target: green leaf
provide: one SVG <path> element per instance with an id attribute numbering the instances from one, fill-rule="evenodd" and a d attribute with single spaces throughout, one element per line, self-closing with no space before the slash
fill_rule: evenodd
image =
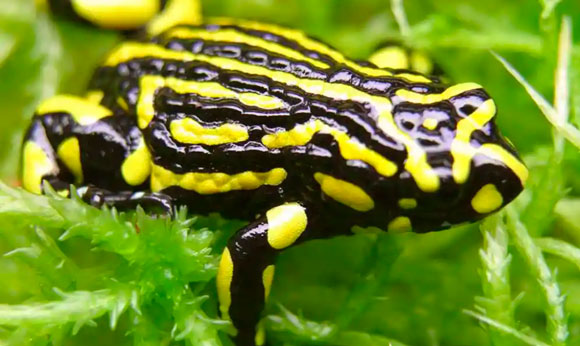
<path id="1" fill-rule="evenodd" d="M 529 345 L 538 346 L 551 346 L 543 342 L 525 334 L 517 330 L 512 327 L 505 325 L 499 322 L 487 317 L 484 315 L 468 310 L 464 310 L 464 313 L 477 319 L 482 322 L 487 324 L 496 329 L 505 333 L 513 336 L 517 338 L 523 342 Z"/>
<path id="2" fill-rule="evenodd" d="M 555 275 L 548 266 L 541 251 L 535 244 L 523 223 L 519 220 L 519 216 L 512 206 L 507 208 L 507 217 L 508 229 L 516 247 L 526 262 L 529 269 L 532 274 L 537 280 L 545 300 L 547 324 L 547 329 L 553 345 L 565 345 L 569 336 L 568 327 L 568 319 L 564 307 L 564 303 L 565 299 L 556 280 Z"/>
<path id="3" fill-rule="evenodd" d="M 558 256 L 569 261 L 574 264 L 580 269 L 580 248 L 574 246 L 564 241 L 558 239 L 552 238 L 540 238 L 535 240 L 536 244 L 545 252 Z"/>
<path id="4" fill-rule="evenodd" d="M 503 219 L 503 213 L 499 215 L 494 215 L 485 219 L 480 226 L 481 232 L 483 233 L 484 243 L 482 248 L 479 252 L 482 264 L 481 278 L 484 297 L 476 297 L 477 307 L 487 317 L 511 328 L 515 328 L 516 323 L 514 318 L 515 304 L 511 297 L 511 288 L 509 271 L 512 257 L 508 252 L 508 236 Z M 490 339 L 493 345 L 497 346 L 513 344 L 513 339 L 507 334 L 498 331 L 492 328 L 490 331 Z"/>
<path id="5" fill-rule="evenodd" d="M 503 58 L 496 53 L 492 52 L 492 53 L 525 89 L 552 125 L 558 131 L 575 146 L 580 149 L 580 130 L 579 130 L 569 123 L 562 123 L 559 114 L 545 98 L 532 87 L 516 69 Z"/>

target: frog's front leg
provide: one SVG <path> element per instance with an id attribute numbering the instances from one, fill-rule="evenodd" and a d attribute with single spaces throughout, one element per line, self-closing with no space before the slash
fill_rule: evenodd
<path id="1" fill-rule="evenodd" d="M 48 99 L 39 106 L 25 138 L 23 146 L 22 183 L 26 190 L 39 194 L 43 192 L 43 182 L 48 182 L 58 193 L 67 194 L 71 183 L 80 187 L 79 191 L 85 200 L 95 206 L 106 204 L 124 209 L 135 208 L 138 204 L 148 207 L 171 211 L 171 198 L 160 194 L 152 194 L 147 191 L 151 166 L 151 158 L 141 133 L 136 124 L 135 117 L 114 111 L 98 103 L 99 99 L 60 95 Z"/>
<path id="2" fill-rule="evenodd" d="M 229 241 L 227 246 L 222 255 L 217 278 L 218 294 L 222 318 L 231 320 L 237 331 L 235 341 L 238 346 L 264 345 L 264 332 L 262 327 L 258 327 L 261 313 L 268 297 L 274 274 L 274 260 L 279 253 L 292 246 L 309 239 L 315 238 L 313 223 L 315 215 L 311 210 L 301 203 L 286 203 L 269 210 L 262 216 L 236 233 Z"/>

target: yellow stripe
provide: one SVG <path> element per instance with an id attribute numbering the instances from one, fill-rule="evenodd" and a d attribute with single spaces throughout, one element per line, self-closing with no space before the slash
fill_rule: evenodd
<path id="1" fill-rule="evenodd" d="M 373 77 L 384 77 L 393 76 L 393 73 L 386 70 L 373 68 L 361 65 L 353 61 L 348 59 L 341 53 L 318 41 L 312 39 L 301 31 L 282 27 L 274 25 L 242 20 L 225 18 L 212 18 L 210 22 L 220 25 L 236 25 L 246 29 L 270 32 L 296 42 L 306 49 L 311 50 L 330 57 L 337 62 L 365 75 Z M 404 78 L 411 82 L 426 83 L 431 83 L 432 81 L 426 77 L 420 75 L 403 74 L 394 76 Z"/>
<path id="2" fill-rule="evenodd" d="M 498 145 L 489 143 L 485 144 L 478 148 L 474 148 L 470 143 L 470 139 L 473 132 L 480 129 L 494 117 L 496 113 L 496 107 L 494 101 L 490 99 L 485 101 L 481 106 L 468 117 L 461 120 L 457 125 L 457 133 L 451 145 L 451 152 L 453 159 L 452 173 L 456 183 L 461 184 L 465 182 L 469 176 L 471 161 L 475 155 L 482 154 L 504 163 L 509 168 L 517 175 L 523 185 L 527 179 L 528 175 L 528 170 L 522 162 L 506 150 Z"/>
<path id="3" fill-rule="evenodd" d="M 292 59 L 307 62 L 319 68 L 327 69 L 331 66 L 325 63 L 308 57 L 299 52 L 285 46 L 256 37 L 241 33 L 231 29 L 224 29 L 217 31 L 210 31 L 178 27 L 167 32 L 167 35 L 172 38 L 185 39 L 199 39 L 211 41 L 216 41 L 247 44 L 256 47 L 260 48 L 266 51 L 279 54 Z"/>
<path id="4" fill-rule="evenodd" d="M 55 174 L 59 171 L 54 162 L 44 151 L 39 145 L 32 141 L 28 141 L 24 144 L 23 151 L 22 184 L 26 190 L 40 195 L 42 191 L 42 178 L 46 176 Z"/>
<path id="5" fill-rule="evenodd" d="M 190 93 L 209 98 L 228 99 L 238 100 L 244 104 L 269 110 L 283 108 L 284 104 L 280 99 L 270 96 L 253 93 L 239 93 L 224 87 L 218 83 L 214 82 L 199 82 L 189 81 L 173 78 L 165 78 L 158 76 L 145 75 L 141 78 L 140 85 L 140 94 L 137 106 L 138 125 L 141 129 L 146 128 L 155 115 L 154 101 L 155 93 L 158 89 L 165 87 L 171 88 L 176 92 L 182 94 L 186 94 Z M 145 56 L 152 56 L 145 53 Z"/>
<path id="6" fill-rule="evenodd" d="M 170 123 L 170 131 L 173 138 L 181 143 L 192 144 L 218 145 L 220 144 L 240 142 L 248 139 L 249 135 L 246 127 L 236 124 L 224 124 L 214 128 L 206 128 L 196 121 L 190 118 L 184 118 L 179 120 L 175 120 Z"/>
<path id="7" fill-rule="evenodd" d="M 315 120 L 304 124 L 298 125 L 291 130 L 267 135 L 262 138 L 262 143 L 269 148 L 279 148 L 289 146 L 298 146 L 307 144 L 317 132 L 321 132 L 330 133 L 335 139 L 339 145 L 340 152 L 344 159 L 349 160 L 360 160 L 374 167 L 379 174 L 389 177 L 394 175 L 397 171 L 397 165 L 378 153 L 364 146 L 364 145 L 353 139 L 347 134 L 326 124 L 319 120 Z"/>
<path id="8" fill-rule="evenodd" d="M 40 115 L 50 113 L 56 113 L 60 112 L 69 113 L 77 123 L 84 126 L 92 124 L 101 119 L 112 115 L 111 111 L 105 107 L 94 103 L 90 100 L 80 98 L 75 96 L 63 95 L 59 95 L 50 98 L 40 104 L 36 111 Z"/>
<path id="9" fill-rule="evenodd" d="M 473 132 L 480 129 L 495 116 L 496 108 L 494 101 L 490 99 L 483 103 L 469 116 L 459 121 L 457 125 L 456 135 L 451 145 L 451 153 L 453 160 L 452 173 L 455 181 L 459 184 L 465 183 L 469 175 L 471 161 L 477 150 L 470 144 L 470 139 Z"/>
<path id="10" fill-rule="evenodd" d="M 396 95 L 400 97 L 404 101 L 405 101 L 417 104 L 430 104 L 440 102 L 444 100 L 447 100 L 462 93 L 467 91 L 481 88 L 480 84 L 472 83 L 462 83 L 451 86 L 441 93 L 437 94 L 425 94 L 419 93 L 404 89 L 400 89 L 396 91 Z"/>
<path id="11" fill-rule="evenodd" d="M 257 172 L 247 171 L 231 175 L 224 173 L 205 173 L 191 172 L 183 174 L 177 174 L 157 165 L 153 165 L 151 180 L 151 188 L 153 192 L 157 192 L 171 186 L 178 186 L 184 189 L 194 191 L 200 194 L 212 194 L 223 193 L 235 190 L 253 190 L 265 185 L 276 186 L 281 184 L 287 178 L 287 172 L 282 168 L 275 168 L 266 172 Z"/>
<path id="12" fill-rule="evenodd" d="M 57 149 L 57 153 L 60 159 L 73 175 L 75 178 L 75 184 L 81 184 L 83 180 L 83 173 L 80 155 L 80 147 L 78 139 L 75 137 L 70 137 L 62 142 Z"/>
<path id="13" fill-rule="evenodd" d="M 363 189 L 356 185 L 349 182 L 332 177 L 332 176 L 318 172 L 314 174 L 315 180 L 319 183 L 323 192 L 330 197 L 338 202 L 343 204 L 355 210 L 363 212 L 369 211 L 373 209 L 375 205 L 373 200 Z"/>
<path id="14" fill-rule="evenodd" d="M 184 52 L 168 50 L 153 44 L 128 43 L 121 46 L 110 55 L 105 64 L 111 66 L 136 58 L 155 57 L 165 59 L 172 59 L 182 61 L 202 61 L 226 70 L 230 70 L 268 77 L 277 82 L 292 86 L 296 86 L 307 92 L 320 95 L 338 100 L 350 100 L 373 105 L 378 115 L 378 125 L 381 130 L 394 139 L 405 145 L 408 153 L 408 158 L 405 163 L 405 167 L 414 178 L 420 189 L 427 192 L 435 192 L 439 187 L 440 181 L 437 175 L 427 162 L 426 154 L 420 145 L 407 134 L 401 131 L 395 123 L 391 113 L 392 105 L 388 98 L 371 95 L 345 84 L 329 83 L 318 80 L 301 79 L 291 74 L 278 71 L 273 71 L 263 67 L 246 64 L 236 60 L 219 57 L 212 57 Z M 150 110 L 144 113 L 138 110 L 140 127 L 146 120 L 148 116 L 153 117 L 153 90 L 143 91 L 142 87 L 142 94 L 151 96 L 138 104 Z"/>
<path id="15" fill-rule="evenodd" d="M 528 170 L 524 164 L 518 159 L 509 152 L 500 146 L 495 144 L 484 144 L 478 149 L 478 153 L 485 155 L 499 161 L 503 163 L 514 172 L 521 182 L 523 186 L 527 180 L 529 174 Z"/>
<path id="16" fill-rule="evenodd" d="M 222 254 L 216 279 L 218 297 L 219 303 L 219 307 L 221 314 L 222 319 L 229 320 L 229 308 L 231 304 L 231 293 L 230 288 L 233 276 L 234 265 L 228 248 L 225 248 Z"/>

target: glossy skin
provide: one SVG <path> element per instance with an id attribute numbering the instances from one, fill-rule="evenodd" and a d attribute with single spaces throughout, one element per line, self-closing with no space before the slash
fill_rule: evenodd
<path id="1" fill-rule="evenodd" d="M 263 344 L 262 330 L 256 327 L 273 279 L 275 256 L 285 249 L 307 240 L 349 234 L 353 226 L 375 227 L 394 232 L 407 231 L 428 232 L 479 219 L 509 203 L 521 190 L 528 173 L 512 147 L 503 139 L 494 123 L 495 104 L 480 86 L 470 83 L 449 87 L 418 73 L 353 62 L 327 46 L 293 30 L 252 22 L 219 20 L 214 24 L 196 27 L 181 25 L 152 38 L 149 42 L 127 42 L 116 49 L 94 75 L 87 98 L 55 97 L 40 106 L 26 137 L 23 152 L 23 184 L 28 190 L 40 193 L 43 179 L 59 190 L 65 190 L 70 183 L 82 186 L 83 198 L 94 205 L 108 204 L 130 209 L 138 204 L 170 211 L 173 205 L 187 205 L 192 213 L 220 212 L 224 217 L 254 220 L 231 239 L 221 261 L 217 281 L 221 315 L 235 324 L 237 345 Z"/>

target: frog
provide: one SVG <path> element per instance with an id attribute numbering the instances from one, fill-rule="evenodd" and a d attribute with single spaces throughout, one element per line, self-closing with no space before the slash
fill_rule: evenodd
<path id="1" fill-rule="evenodd" d="M 496 104 L 483 87 L 475 83 L 447 84 L 429 73 L 426 63 L 410 63 L 409 55 L 394 53 L 391 45 L 374 54 L 368 61 L 355 61 L 325 43 L 295 29 L 250 20 L 217 18 L 201 23 L 198 6 L 182 0 L 127 2 L 105 2 L 119 6 L 111 9 L 94 0 L 48 0 L 49 7 L 55 13 L 110 29 L 143 31 L 147 34 L 119 44 L 95 71 L 84 96 L 56 95 L 39 104 L 22 143 L 22 181 L 24 189 L 41 195 L 49 187 L 66 196 L 72 184 L 85 202 L 97 207 L 108 206 L 126 210 L 142 207 L 171 214 L 176 206 L 186 206 L 193 214 L 219 213 L 223 218 L 246 220 L 246 224 L 230 238 L 221 256 L 216 281 L 220 316 L 235 327 L 234 343 L 239 346 L 265 345 L 265 336 L 261 316 L 273 284 L 276 258 L 286 250 L 310 240 L 352 235 L 354 229 L 377 228 L 390 233 L 440 231 L 462 224 L 475 222 L 503 208 L 522 192 L 529 172 L 512 144 L 501 133 L 495 121 L 498 113 Z M 424 74 L 408 68 L 423 65 Z"/>

